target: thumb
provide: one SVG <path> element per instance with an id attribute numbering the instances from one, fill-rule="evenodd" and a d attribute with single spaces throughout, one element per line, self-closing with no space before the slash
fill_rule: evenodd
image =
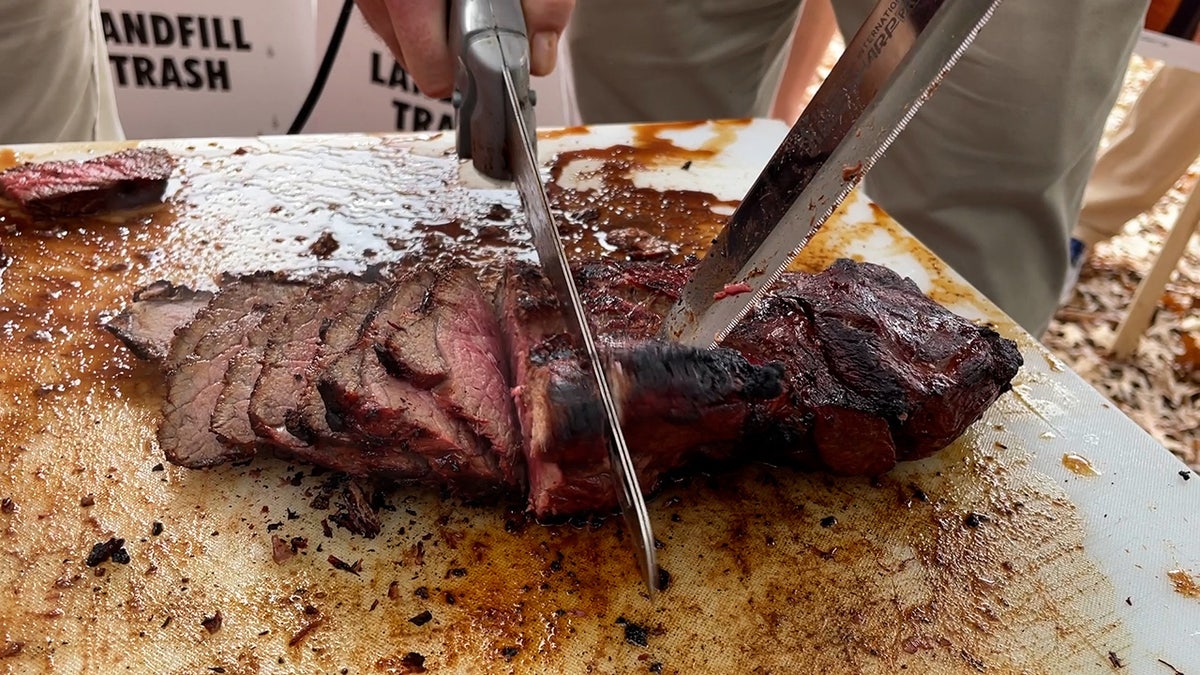
<path id="1" fill-rule="evenodd" d="M 559 38 L 566 28 L 575 4 L 574 0 L 521 0 L 530 42 L 530 70 L 532 75 L 543 76 L 550 74 L 554 69 L 557 58 Z"/>

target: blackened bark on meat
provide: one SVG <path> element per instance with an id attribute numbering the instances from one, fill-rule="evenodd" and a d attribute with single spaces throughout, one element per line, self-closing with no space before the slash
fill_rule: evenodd
<path id="1" fill-rule="evenodd" d="M 617 502 L 600 423 L 600 408 L 591 379 L 567 341 L 551 292 L 539 275 L 520 265 L 513 265 L 506 276 L 502 302 L 506 333 L 517 381 L 515 394 L 525 447 L 529 486 L 529 506 L 539 519 L 588 511 L 612 511 Z M 779 396 L 781 371 L 778 365 L 754 366 L 733 350 L 700 350 L 646 340 L 639 334 L 632 342 L 622 343 L 620 335 L 606 334 L 602 346 L 622 412 L 622 424 L 642 487 L 651 490 L 670 472 L 692 462 L 725 460 L 742 437 L 751 402 Z M 646 326 L 643 322 L 632 322 L 638 332 Z M 588 297 L 604 298 L 604 293 L 590 293 Z"/>
<path id="2" fill-rule="evenodd" d="M 144 206 L 161 201 L 176 162 L 166 150 L 159 148 L 134 148 L 80 162 L 72 160 L 24 164 L 0 173 L 0 192 L 32 214 L 40 216 L 62 217 L 79 216 Z"/>
<path id="3" fill-rule="evenodd" d="M 139 358 L 159 364 L 167 357 L 176 330 L 190 323 L 199 311 L 205 307 L 213 297 L 212 293 L 205 291 L 197 291 L 165 281 L 158 281 L 137 292 L 128 307 L 105 323 L 104 328 L 115 335 Z"/>
<path id="4" fill-rule="evenodd" d="M 344 486 L 338 501 L 338 510 L 328 519 L 333 523 L 353 533 L 361 535 L 367 538 L 373 538 L 380 533 L 382 525 L 379 515 L 371 504 L 371 492 L 369 487 L 356 480 L 350 480 Z"/>
<path id="5" fill-rule="evenodd" d="M 814 464 L 814 450 L 822 465 L 838 473 L 869 475 L 887 472 L 897 461 L 924 457 L 952 442 L 1008 388 L 1022 361 L 1015 344 L 946 310 L 922 293 L 913 282 L 881 266 L 841 260 L 817 275 L 788 274 L 728 337 L 724 345 L 740 350 L 754 360 L 777 360 L 786 366 L 785 395 L 756 411 L 753 438 L 804 465 Z"/>
<path id="6" fill-rule="evenodd" d="M 674 246 L 668 241 L 641 228 L 630 227 L 611 230 L 606 233 L 606 241 L 621 253 L 627 256 L 629 260 L 654 260 L 668 257 L 674 253 Z"/>

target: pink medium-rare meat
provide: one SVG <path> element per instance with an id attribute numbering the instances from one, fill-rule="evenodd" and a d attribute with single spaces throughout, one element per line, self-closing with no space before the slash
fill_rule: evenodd
<path id="1" fill-rule="evenodd" d="M 60 217 L 83 216 L 109 211 L 140 207 L 161 201 L 175 165 L 175 159 L 164 149 L 148 147 L 130 149 L 82 161 L 66 160 L 23 164 L 0 173 L 0 193 L 34 215 Z"/>

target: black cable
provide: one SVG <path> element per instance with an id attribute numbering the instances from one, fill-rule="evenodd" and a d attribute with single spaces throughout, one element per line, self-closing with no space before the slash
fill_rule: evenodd
<path id="1" fill-rule="evenodd" d="M 298 134 L 302 131 L 318 101 L 321 95 L 338 52 L 350 17 L 354 7 L 354 0 L 345 0 L 325 53 L 307 97 L 288 130 L 286 134 L 293 135 Z"/>

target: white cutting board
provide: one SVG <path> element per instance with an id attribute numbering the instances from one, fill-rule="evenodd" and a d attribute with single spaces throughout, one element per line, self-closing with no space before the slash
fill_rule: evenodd
<path id="1" fill-rule="evenodd" d="M 313 477 L 290 480 L 297 468 L 270 459 L 204 473 L 165 466 L 152 437 L 159 396 L 152 371 L 140 367 L 92 326 L 100 310 L 120 305 L 137 285 L 159 278 L 204 286 L 217 271 L 360 269 L 366 248 L 385 260 L 397 235 L 458 217 L 478 218 L 492 202 L 518 209 L 511 186 L 490 183 L 452 161 L 453 137 L 336 136 L 162 142 L 183 159 L 167 211 L 38 235 L 25 225 L 0 235 L 0 246 L 15 262 L 0 275 L 3 326 L 0 416 L 0 498 L 10 495 L 18 508 L 0 516 L 0 625 L 0 672 L 205 672 L 403 672 L 402 654 L 420 650 L 432 672 L 646 672 L 656 662 L 667 672 L 865 672 L 1111 672 L 1110 651 L 1127 673 L 1200 672 L 1200 600 L 1177 593 L 1166 573 L 1180 569 L 1200 578 L 1200 542 L 1192 521 L 1200 506 L 1200 479 L 1182 480 L 1185 467 L 886 217 L 856 196 L 806 250 L 800 267 L 818 268 L 840 255 L 886 264 L 959 313 L 991 322 L 1020 345 L 1026 364 L 1008 393 L 959 442 L 930 459 L 900 466 L 876 486 L 864 480 L 752 470 L 733 478 L 733 487 L 700 482 L 667 490 L 649 504 L 674 585 L 653 605 L 640 595 L 631 559 L 612 529 L 531 528 L 507 533 L 501 509 L 465 508 L 419 493 L 395 496 L 379 540 L 320 534 L 322 513 L 308 506 Z M 700 237 L 743 194 L 787 130 L 780 122 L 752 121 L 648 127 L 596 127 L 543 133 L 538 152 L 569 188 L 595 187 L 599 205 L 609 204 L 615 165 L 624 193 L 668 205 L 688 201 Z M 129 537 L 130 566 L 107 564 L 102 578 L 80 562 L 92 544 L 113 535 Z M 281 564 L 271 561 L 269 533 L 308 537 L 313 546 Z M 16 147 L 19 160 L 74 156 L 106 150 L 96 146 Z M 48 346 L 24 339 L 32 323 L 61 321 L 68 330 Z M 622 616 L 656 627 L 644 648 L 630 643 L 617 622 Z M 322 230 L 336 233 L 342 248 L 318 262 L 306 250 Z M 33 396 L 34 384 L 81 372 L 85 385 Z M 1068 452 L 1087 457 L 1102 475 L 1079 477 L 1062 464 Z M 413 598 L 423 585 L 457 594 L 455 603 Z M 360 576 L 330 568 L 330 556 L 363 563 Z M 962 526 L 967 508 L 994 515 L 976 530 Z M 210 635 L 198 622 L 220 608 L 224 627 Z M 434 536 L 416 564 L 412 552 L 426 529 Z M 434 620 L 418 627 L 406 619 L 429 607 Z M 166 524 L 162 535 L 146 535 L 153 520 Z M 932 500 L 924 503 L 907 491 L 915 484 Z M 835 513 L 840 523 L 824 529 L 817 522 Z M 567 552 L 553 574 L 554 551 Z"/>

